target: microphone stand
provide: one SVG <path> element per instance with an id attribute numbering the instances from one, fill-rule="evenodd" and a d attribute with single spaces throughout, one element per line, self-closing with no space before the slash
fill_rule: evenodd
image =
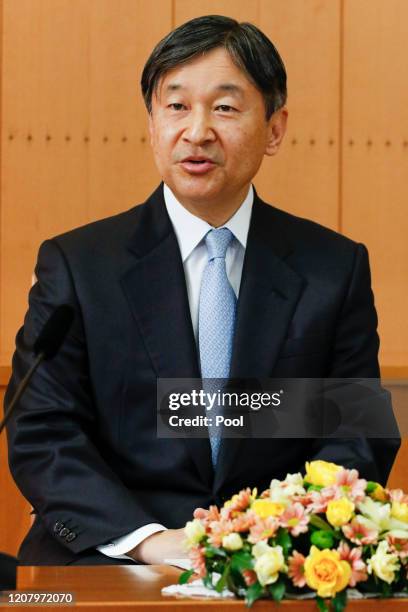
<path id="1" fill-rule="evenodd" d="M 45 357 L 44 352 L 40 352 L 31 367 L 18 386 L 16 393 L 6 411 L 5 411 L 3 420 L 0 423 L 0 434 L 1 434 L 7 423 L 13 411 L 15 406 L 20 398 L 24 392 L 31 379 L 31 378 Z"/>
<path id="2" fill-rule="evenodd" d="M 16 590 L 16 576 L 18 563 L 17 559 L 5 553 L 0 553 L 0 591 L 5 590 Z M 25 390 L 36 370 L 45 357 L 44 352 L 40 352 L 27 373 L 18 386 L 16 393 L 7 409 L 6 409 L 3 420 L 0 423 L 0 435 L 5 427 L 18 401 Z"/>

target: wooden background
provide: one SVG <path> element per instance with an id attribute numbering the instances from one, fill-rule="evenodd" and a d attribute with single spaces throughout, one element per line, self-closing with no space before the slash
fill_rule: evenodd
<path id="1" fill-rule="evenodd" d="M 140 0 L 3 0 L 0 5 L 1 47 L 0 81 L 1 91 L 0 122 L 1 138 L 0 227 L 0 384 L 7 381 L 15 334 L 23 319 L 37 251 L 42 240 L 83 223 L 121 211 L 143 200 L 155 187 L 159 179 L 149 148 L 146 115 L 139 89 L 140 72 L 154 44 L 175 25 L 200 14 L 216 13 L 254 22 L 273 40 L 287 65 L 289 123 L 288 132 L 280 155 L 266 160 L 254 184 L 263 198 L 284 209 L 313 219 L 366 244 L 369 249 L 381 340 L 380 362 L 384 376 L 408 378 L 408 247 L 407 182 L 408 158 L 408 72 L 406 68 L 408 8 L 406 0 Z M 28 523 L 27 507 L 15 491 L 6 470 L 4 440 L 0 444 L 0 548 L 15 552 Z M 405 445 L 392 481 L 403 487 L 403 464 L 408 451 Z"/>

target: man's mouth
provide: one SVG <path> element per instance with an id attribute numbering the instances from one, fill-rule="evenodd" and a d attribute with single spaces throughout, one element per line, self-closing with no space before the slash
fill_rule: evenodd
<path id="1" fill-rule="evenodd" d="M 205 174 L 216 166 L 215 162 L 209 158 L 201 156 L 191 156 L 182 160 L 180 163 L 184 170 L 190 174 Z"/>

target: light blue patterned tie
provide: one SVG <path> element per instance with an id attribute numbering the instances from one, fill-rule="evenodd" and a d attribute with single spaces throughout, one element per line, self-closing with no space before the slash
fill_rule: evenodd
<path id="1" fill-rule="evenodd" d="M 201 375 L 203 379 L 213 379 L 209 381 L 203 380 L 203 391 L 216 393 L 224 381 L 218 381 L 214 379 L 225 379 L 229 377 L 237 302 L 235 294 L 227 277 L 225 256 L 233 235 L 228 228 L 212 229 L 207 234 L 205 238 L 208 252 L 208 262 L 203 274 L 201 285 L 199 303 L 199 347 L 201 366 Z M 207 413 L 212 420 L 212 425 L 209 430 L 213 464 L 215 468 L 221 440 L 221 427 L 215 428 L 215 404 L 213 410 Z"/>

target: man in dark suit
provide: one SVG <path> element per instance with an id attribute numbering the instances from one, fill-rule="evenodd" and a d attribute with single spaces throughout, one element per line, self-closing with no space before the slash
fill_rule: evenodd
<path id="1" fill-rule="evenodd" d="M 36 271 L 38 281 L 31 290 L 24 327 L 19 331 L 8 398 L 32 362 L 31 347 L 48 315 L 62 302 L 75 308 L 75 321 L 57 357 L 41 366 L 8 428 L 11 472 L 20 488 L 35 510 L 35 521 L 21 548 L 20 560 L 27 564 L 153 563 L 182 555 L 183 526 L 196 508 L 220 503 L 245 486 L 268 487 L 271 478 L 302 470 L 306 460 L 321 458 L 359 469 L 364 477 L 385 482 L 398 447 L 398 440 L 367 440 L 362 437 L 346 440 L 214 439 L 164 439 L 156 436 L 156 383 L 158 378 L 204 378 L 208 372 L 221 377 L 378 377 L 378 335 L 366 247 L 307 220 L 300 219 L 263 203 L 250 185 L 265 155 L 275 155 L 287 128 L 285 67 L 272 43 L 255 27 L 222 17 L 203 17 L 183 25 L 158 44 L 144 68 L 142 88 L 149 114 L 151 143 L 163 182 L 145 203 L 114 217 L 91 224 L 44 242 L 40 249 Z"/>

